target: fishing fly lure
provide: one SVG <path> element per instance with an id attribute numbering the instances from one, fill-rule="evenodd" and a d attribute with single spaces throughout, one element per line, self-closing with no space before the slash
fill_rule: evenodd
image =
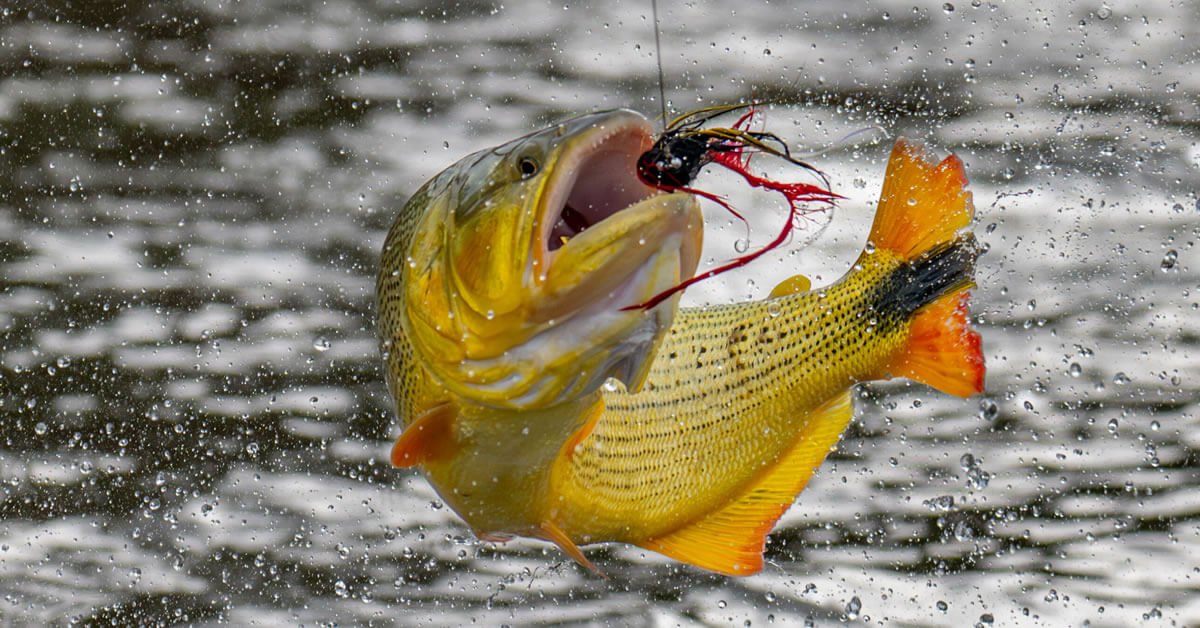
<path id="1" fill-rule="evenodd" d="M 713 269 L 684 281 L 644 302 L 623 309 L 650 309 L 672 295 L 702 280 L 745 265 L 784 243 L 790 234 L 798 217 L 826 210 L 841 196 L 829 190 L 828 182 L 823 173 L 813 166 L 792 156 L 787 144 L 773 133 L 749 130 L 759 111 L 759 103 L 710 106 L 687 113 L 672 120 L 650 149 L 640 156 L 637 163 L 637 175 L 646 184 L 667 192 L 681 191 L 697 195 L 718 204 L 744 223 L 746 219 L 724 198 L 716 194 L 691 187 L 692 182 L 706 165 L 717 164 L 740 175 L 749 185 L 782 193 L 789 206 L 789 216 L 783 227 L 773 240 L 758 250 L 740 256 Z M 768 154 L 800 167 L 820 178 L 822 185 L 798 182 L 782 182 L 755 175 L 749 171 L 751 158 L 758 153 Z M 721 115 L 741 109 L 748 109 L 731 127 L 702 127 L 705 123 Z"/>

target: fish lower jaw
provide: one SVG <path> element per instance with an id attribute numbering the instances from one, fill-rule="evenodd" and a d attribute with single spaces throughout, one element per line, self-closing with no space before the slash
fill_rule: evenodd
<path id="1" fill-rule="evenodd" d="M 668 244 L 606 298 L 592 303 L 566 320 L 543 332 L 512 352 L 515 359 L 546 366 L 530 370 L 541 374 L 540 380 L 525 393 L 509 402 L 513 407 L 560 403 L 589 394 L 601 388 L 609 378 L 615 378 L 631 390 L 639 389 L 657 346 L 673 321 L 675 308 L 673 302 L 667 302 L 647 312 L 621 310 L 627 305 L 634 304 L 673 284 L 679 276 L 673 272 L 663 272 L 664 268 L 678 268 L 676 248 Z"/>
<path id="2" fill-rule="evenodd" d="M 600 389 L 610 377 L 615 377 L 629 389 L 639 389 L 658 345 L 674 318 L 675 301 L 667 301 L 648 311 L 623 311 L 622 307 L 637 303 L 678 282 L 680 247 L 677 235 L 668 237 L 661 247 L 607 294 L 586 302 L 560 319 L 552 320 L 540 331 L 496 357 L 479 360 L 467 359 L 442 366 L 449 371 L 444 383 L 448 389 L 474 403 L 505 410 L 529 410 L 557 405 L 583 397 Z"/>

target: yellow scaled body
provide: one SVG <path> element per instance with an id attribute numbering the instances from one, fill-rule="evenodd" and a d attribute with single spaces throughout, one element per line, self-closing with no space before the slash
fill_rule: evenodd
<path id="1" fill-rule="evenodd" d="M 405 430 L 392 452 L 395 465 L 420 465 L 443 498 L 484 539 L 521 535 L 550 540 L 590 567 L 577 546 L 612 541 L 631 543 L 716 572 L 741 575 L 759 571 L 765 536 L 824 459 L 852 417 L 851 388 L 857 382 L 905 375 L 963 397 L 982 389 L 983 367 L 978 336 L 968 326 L 964 292 L 971 286 L 976 248 L 966 228 L 973 214 L 959 160 L 929 163 L 919 147 L 900 140 L 892 156 L 870 244 L 848 274 L 832 285 L 811 291 L 800 276 L 784 283 L 765 301 L 680 311 L 674 298 L 647 312 L 621 310 L 693 274 L 699 245 L 698 209 L 687 195 L 655 195 L 632 176 L 632 159 L 652 138 L 628 111 L 587 116 L 518 141 L 544 140 L 533 169 L 518 156 L 490 188 L 492 194 L 453 194 L 485 203 L 491 238 L 471 228 L 473 252 L 455 241 L 454 217 L 429 220 L 430 208 L 453 207 L 445 184 L 432 183 L 409 203 L 388 236 L 379 286 L 381 325 L 390 383 Z M 591 267 L 556 268 L 584 238 L 605 242 L 590 253 Z M 604 167 L 621 171 L 598 185 L 582 170 L 565 177 L 559 165 Z M 446 279 L 463 255 L 479 258 L 465 265 L 475 277 Z M 483 294 L 489 274 L 510 278 L 507 290 Z M 496 242 L 523 255 L 488 255 Z M 469 158 L 448 170 L 481 167 Z M 538 224 L 523 232 L 503 225 Z M 480 208 L 458 208 L 472 218 Z M 555 316 L 537 316 L 549 306 Z"/>

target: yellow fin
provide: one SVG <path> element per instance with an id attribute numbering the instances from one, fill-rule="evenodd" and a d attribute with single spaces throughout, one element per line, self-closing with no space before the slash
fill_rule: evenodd
<path id="1" fill-rule="evenodd" d="M 595 402 L 588 411 L 589 416 L 580 428 L 565 441 L 562 450 L 561 455 L 569 459 L 573 458 L 576 453 L 578 447 L 593 431 L 604 413 L 605 407 L 602 399 Z"/>
<path id="2" fill-rule="evenodd" d="M 869 238 L 876 248 L 893 251 L 904 259 L 914 258 L 936 245 L 951 239 L 973 219 L 974 211 L 971 193 L 965 189 L 967 182 L 962 162 L 956 155 L 950 155 L 937 164 L 929 159 L 924 145 L 898 138 L 889 159 L 878 207 Z"/>
<path id="3" fill-rule="evenodd" d="M 394 444 L 391 453 L 391 462 L 394 467 L 403 468 L 444 459 L 452 454 L 456 446 L 453 422 L 458 414 L 452 403 L 446 402 L 437 405 L 426 411 L 407 427 Z"/>
<path id="4" fill-rule="evenodd" d="M 806 292 L 811 289 L 812 282 L 807 276 L 797 274 L 791 277 L 778 284 L 771 292 L 768 298 L 776 298 Z"/>
<path id="5" fill-rule="evenodd" d="M 607 579 L 605 573 L 586 557 L 578 546 L 553 522 L 548 521 L 541 524 L 540 529 L 543 538 L 553 543 L 580 565 L 586 568 L 594 574 L 603 578 Z"/>
<path id="6" fill-rule="evenodd" d="M 851 391 L 847 390 L 814 410 L 797 434 L 792 446 L 773 464 L 769 466 L 738 496 L 728 505 L 667 535 L 637 543 L 641 547 L 702 568 L 728 575 L 750 575 L 761 571 L 766 535 L 807 484 L 812 474 L 823 461 L 853 416 Z"/>
<path id="7" fill-rule="evenodd" d="M 946 295 L 919 311 L 912 322 L 907 348 L 892 367 L 892 375 L 910 378 L 955 396 L 966 397 L 983 392 L 985 369 L 980 335 L 970 327 L 967 304 L 968 288 L 964 288 Z"/>

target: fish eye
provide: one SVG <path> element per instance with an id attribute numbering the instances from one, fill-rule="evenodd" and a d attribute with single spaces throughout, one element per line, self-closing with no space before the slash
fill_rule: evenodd
<path id="1" fill-rule="evenodd" d="M 519 159 L 518 168 L 522 178 L 528 178 L 536 174 L 539 170 L 539 164 L 534 158 L 527 156 Z"/>

